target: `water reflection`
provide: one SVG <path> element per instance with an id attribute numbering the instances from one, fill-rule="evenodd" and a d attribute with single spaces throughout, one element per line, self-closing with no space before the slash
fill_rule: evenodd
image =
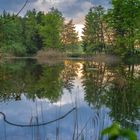
<path id="1" fill-rule="evenodd" d="M 131 65 L 124 65 L 124 64 L 113 66 L 107 66 L 106 64 L 102 63 L 89 62 L 85 64 L 84 63 L 83 72 L 83 84 L 85 88 L 86 93 L 85 96 L 85 100 L 91 105 L 97 108 L 101 108 L 104 105 L 110 109 L 111 110 L 109 114 L 112 119 L 119 122 L 125 127 L 134 129 L 138 129 L 140 124 L 136 123 L 139 119 L 140 113 L 139 109 L 138 109 L 140 105 L 140 99 L 139 101 L 140 95 L 140 78 L 139 71 L 140 73 L 140 68 L 139 66 Z M 91 70 L 88 69 L 90 68 Z"/>
<path id="2" fill-rule="evenodd" d="M 55 65 L 39 64 L 34 60 L 13 60 L 13 61 L 0 64 L 0 111 L 4 112 L 10 121 L 18 123 L 36 123 L 43 122 L 57 118 L 65 113 L 73 107 L 77 106 L 78 110 L 77 113 L 73 113 L 62 120 L 48 126 L 29 128 L 18 128 L 4 123 L 1 114 L 0 117 L 0 139 L 4 140 L 5 138 L 12 140 L 17 138 L 22 140 L 26 138 L 27 140 L 36 139 L 63 139 L 65 136 L 68 139 L 97 139 L 101 138 L 100 131 L 107 126 L 113 121 L 119 121 L 121 125 L 128 128 L 128 127 L 138 132 L 140 136 L 140 99 L 140 64 L 112 64 L 110 65 L 103 62 L 83 61 L 70 61 L 66 60 L 60 64 L 55 63 Z M 86 126 L 84 130 L 82 129 Z"/>

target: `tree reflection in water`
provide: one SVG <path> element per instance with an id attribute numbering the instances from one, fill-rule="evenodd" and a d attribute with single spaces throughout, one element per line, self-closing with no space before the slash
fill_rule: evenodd
<path id="1" fill-rule="evenodd" d="M 134 129 L 138 129 L 140 124 L 135 123 L 140 120 L 139 119 L 140 113 L 139 109 L 140 103 L 139 97 L 140 99 L 140 76 L 139 72 L 140 70 L 140 66 L 138 65 L 131 64 L 127 65 L 123 64 L 115 65 L 114 66 L 105 64 L 104 63 L 86 62 L 83 66 L 83 84 L 85 91 L 85 100 L 88 102 L 90 106 L 93 106 L 97 108 L 100 108 L 104 106 L 108 107 L 110 109 L 110 113 L 109 114 L 112 119 L 119 122 L 125 127 Z"/>
<path id="2" fill-rule="evenodd" d="M 140 65 L 138 64 L 123 64 L 125 63 L 110 65 L 103 62 L 83 61 L 72 61 L 66 60 L 60 64 L 49 65 L 45 64 L 39 64 L 34 60 L 13 60 L 13 61 L 0 64 L 0 101 L 3 102 L 22 100 L 21 95 L 25 94 L 23 95 L 28 99 L 36 100 L 36 98 L 41 99 L 46 99 L 54 103 L 61 100 L 61 99 L 65 93 L 65 89 L 71 94 L 76 87 L 75 86 L 76 79 L 79 77 L 82 82 L 80 85 L 84 90 L 84 99 L 87 104 L 94 110 L 102 110 L 105 108 L 109 108 L 109 116 L 112 120 L 120 122 L 122 126 L 136 130 L 140 129 L 139 122 L 140 110 L 139 112 L 140 102 Z"/>

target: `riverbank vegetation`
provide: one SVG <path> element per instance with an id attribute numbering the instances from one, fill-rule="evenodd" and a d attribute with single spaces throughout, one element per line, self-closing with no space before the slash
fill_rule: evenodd
<path id="1" fill-rule="evenodd" d="M 11 14 L 4 11 L 3 12 L 0 17 L 0 52 L 4 54 L 12 55 L 17 56 L 33 56 L 39 53 L 40 54 L 36 56 L 46 56 L 43 55 L 51 52 L 45 50 L 58 50 L 54 53 L 61 52 L 73 57 L 80 56 L 80 57 L 87 56 L 93 56 L 98 53 L 105 54 L 117 55 L 122 57 L 127 58 L 135 56 L 139 58 L 140 56 L 140 9 L 139 11 L 140 4 L 140 0 L 123 0 L 125 1 L 117 0 L 111 0 L 111 8 L 106 10 L 101 6 L 92 7 L 89 11 L 85 17 L 85 27 L 83 28 L 83 32 L 82 41 L 78 41 L 78 34 L 75 30 L 75 26 L 72 20 L 68 21 L 64 18 L 61 12 L 54 8 L 53 8 L 47 13 L 39 11 L 38 13 L 35 9 L 29 11 L 22 17 Z"/>

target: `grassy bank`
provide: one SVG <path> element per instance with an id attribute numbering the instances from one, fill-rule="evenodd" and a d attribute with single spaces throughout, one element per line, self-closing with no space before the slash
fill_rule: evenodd
<path id="1" fill-rule="evenodd" d="M 97 62 L 114 63 L 119 63 L 121 61 L 128 63 L 140 63 L 140 55 L 131 56 L 123 58 L 122 57 L 110 54 L 100 53 L 84 53 L 83 51 L 71 52 L 70 51 L 66 52 L 62 50 L 56 49 L 46 49 L 38 51 L 36 55 L 31 56 L 27 57 L 28 56 L 22 57 L 18 57 L 8 54 L 0 54 L 0 60 L 2 61 L 3 58 L 13 59 L 24 58 L 33 58 L 37 59 L 37 61 L 41 64 L 42 64 L 46 63 L 51 64 L 55 62 L 57 63 L 65 59 L 69 59 L 84 60 L 92 60 Z"/>
<path id="2" fill-rule="evenodd" d="M 54 63 L 58 63 L 62 61 L 62 60 L 66 58 L 66 54 L 60 51 L 61 50 L 53 49 L 49 49 L 45 50 L 42 50 L 38 51 L 35 57 L 37 59 L 38 63 L 42 64 L 46 64 L 53 65 Z"/>
<path id="3" fill-rule="evenodd" d="M 48 50 L 43 50 L 39 51 L 35 57 L 38 61 L 38 62 L 42 64 L 43 63 L 49 63 L 49 64 L 55 61 L 56 62 L 63 61 L 61 60 L 68 59 L 84 60 L 92 60 L 98 62 L 112 63 L 116 63 L 120 62 L 121 59 L 118 57 L 113 55 L 105 54 L 91 54 L 87 53 L 89 54 L 82 52 L 63 52 L 59 50 L 54 49 L 50 49 Z"/>
<path id="4" fill-rule="evenodd" d="M 62 59 L 66 57 L 65 53 L 62 52 L 62 51 L 55 49 L 49 49 L 45 50 L 41 50 L 37 52 L 36 58 L 45 59 L 57 59 L 55 58 L 59 59 Z"/>

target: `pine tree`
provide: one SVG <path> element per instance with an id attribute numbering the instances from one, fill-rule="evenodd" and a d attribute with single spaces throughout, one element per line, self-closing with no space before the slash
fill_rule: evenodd
<path id="1" fill-rule="evenodd" d="M 91 8 L 85 18 L 85 27 L 83 33 L 83 46 L 85 51 L 88 52 L 98 51 L 102 51 L 102 49 L 103 49 L 105 45 L 104 36 L 104 27 L 103 23 L 104 24 L 103 20 L 104 14 L 104 9 L 100 6 L 95 7 Z"/>
<path id="2" fill-rule="evenodd" d="M 61 38 L 62 44 L 65 50 L 73 48 L 71 49 L 74 49 L 78 44 L 78 34 L 75 29 L 75 27 L 72 20 L 71 19 L 68 23 L 64 24 L 64 26 L 63 30 L 61 34 Z"/>

